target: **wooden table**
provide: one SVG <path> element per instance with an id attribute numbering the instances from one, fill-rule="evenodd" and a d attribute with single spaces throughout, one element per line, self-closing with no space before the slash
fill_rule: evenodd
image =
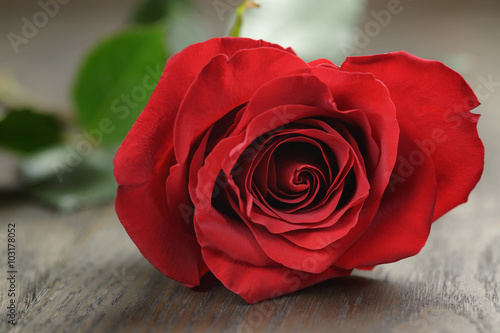
<path id="1" fill-rule="evenodd" d="M 471 2 L 443 2 L 438 9 L 431 1 L 402 1 L 404 11 L 393 17 L 391 23 L 360 53 L 367 54 L 404 49 L 417 55 L 445 60 L 455 64 L 473 88 L 488 96 L 482 99 L 483 105 L 476 111 L 483 115 L 479 127 L 486 149 L 486 164 L 483 179 L 472 194 L 468 202 L 446 215 L 434 224 L 428 243 L 418 256 L 392 264 L 377 267 L 371 272 L 356 272 L 353 277 L 331 280 L 287 296 L 250 305 L 215 282 L 211 289 L 194 291 L 186 288 L 159 273 L 141 256 L 118 221 L 111 203 L 71 213 L 58 213 L 31 201 L 1 195 L 0 200 L 0 306 L 1 310 L 0 331 L 27 332 L 149 332 L 182 331 L 272 332 L 279 331 L 310 332 L 500 332 L 500 175 L 499 124 L 500 86 L 484 87 L 484 80 L 500 81 L 500 68 L 497 61 L 500 53 L 500 7 L 497 1 Z M 6 317 L 9 302 L 7 272 L 7 230 L 9 224 L 15 224 L 16 250 L 16 288 L 17 326 L 8 325 Z M 372 2 L 367 12 L 386 8 L 386 1 Z M 372 19 L 368 13 L 365 23 Z"/>

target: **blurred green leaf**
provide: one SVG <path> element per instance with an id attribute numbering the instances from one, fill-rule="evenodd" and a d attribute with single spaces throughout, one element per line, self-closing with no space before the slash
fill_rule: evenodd
<path id="1" fill-rule="evenodd" d="M 168 19 L 172 17 L 172 9 L 180 4 L 185 5 L 191 3 L 191 0 L 144 0 L 140 2 L 133 12 L 130 20 L 132 24 L 141 25 L 147 25 L 159 23 L 164 19 Z"/>
<path id="2" fill-rule="evenodd" d="M 141 25 L 148 24 L 152 24 L 156 23 L 160 21 L 166 17 L 168 13 L 170 4 L 173 0 L 146 0 L 139 3 L 139 4 L 133 13 L 131 19 L 132 23 Z"/>
<path id="3" fill-rule="evenodd" d="M 144 107 L 158 81 L 167 58 L 164 43 L 164 31 L 159 25 L 147 28 L 137 27 L 118 34 L 97 45 L 85 59 L 77 77 L 73 93 L 74 101 L 79 121 L 82 127 L 89 132 L 101 132 L 103 144 L 111 144 L 121 142 Z"/>
<path id="4" fill-rule="evenodd" d="M 79 160 L 75 163 L 67 163 L 70 156 L 74 151 L 68 146 L 64 147 L 60 146 L 37 154 L 25 159 L 22 163 L 21 170 L 26 191 L 39 200 L 51 206 L 63 211 L 74 210 L 89 205 L 103 202 L 115 198 L 117 185 L 114 177 L 112 160 L 114 155 L 114 151 L 102 150 L 97 150 L 88 156 Z"/>
<path id="5" fill-rule="evenodd" d="M 63 126 L 59 119 L 52 115 L 38 113 L 28 109 L 22 109 L 18 110 L 8 110 L 5 116 L 0 121 L 0 146 L 22 153 L 30 153 L 48 146 L 58 143 L 62 141 L 62 136 Z"/>

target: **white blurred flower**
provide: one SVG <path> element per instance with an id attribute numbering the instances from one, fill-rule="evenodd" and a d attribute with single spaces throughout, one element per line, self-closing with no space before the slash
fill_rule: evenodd
<path id="1" fill-rule="evenodd" d="M 292 47 L 298 56 L 308 61 L 320 58 L 327 58 L 337 63 L 342 63 L 344 55 L 339 45 L 349 41 L 353 38 L 353 27 L 355 27 L 362 12 L 365 2 L 364 0 L 336 0 L 332 1 L 318 0 L 260 0 L 260 9 L 250 9 L 245 12 L 240 36 L 260 39 L 279 44 L 284 47 Z"/>

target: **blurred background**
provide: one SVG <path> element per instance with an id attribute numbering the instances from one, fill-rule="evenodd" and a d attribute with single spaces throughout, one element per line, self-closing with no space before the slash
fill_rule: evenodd
<path id="1" fill-rule="evenodd" d="M 0 167 L 0 193 L 3 201 L 13 198 L 36 200 L 56 209 L 71 210 L 113 199 L 115 191 L 111 160 L 114 152 L 145 104 L 167 58 L 187 45 L 213 37 L 227 35 L 235 18 L 234 12 L 240 0 L 110 0 L 106 1 L 60 0 L 23 1 L 0 1 Z M 304 59 L 328 58 L 340 65 L 346 56 L 364 55 L 403 50 L 424 58 L 440 60 L 463 75 L 481 100 L 479 130 L 486 147 L 486 165 L 483 180 L 480 184 L 481 202 L 495 202 L 500 198 L 499 155 L 498 141 L 500 72 L 497 60 L 500 53 L 500 2 L 495 0 L 468 1 L 392 0 L 365 1 L 361 0 L 312 1 L 290 0 L 262 0 L 260 9 L 248 9 L 244 15 L 241 36 L 262 39 L 292 47 Z"/>

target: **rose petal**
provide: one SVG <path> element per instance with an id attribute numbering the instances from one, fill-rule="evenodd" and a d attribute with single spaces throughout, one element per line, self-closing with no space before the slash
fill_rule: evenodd
<path id="1" fill-rule="evenodd" d="M 186 224 L 179 210 L 172 211 L 166 210 L 166 195 L 162 180 L 165 176 L 165 170 L 151 177 L 150 182 L 134 185 L 119 186 L 115 205 L 118 217 L 129 235 L 145 258 L 162 273 L 188 286 L 198 285 L 200 276 L 206 273 L 207 268 L 201 257 L 200 247 L 193 234 L 192 225 Z M 173 151 L 169 158 L 173 159 Z"/>
<path id="2" fill-rule="evenodd" d="M 339 67 L 334 64 L 334 63 L 327 59 L 318 59 L 308 63 L 309 66 L 312 67 L 324 67 L 334 69 L 339 69 Z"/>
<path id="3" fill-rule="evenodd" d="M 284 50 L 281 46 L 271 43 L 244 38 L 214 38 L 202 43 L 192 44 L 168 59 L 159 82 L 146 106 L 122 144 L 115 158 L 116 177 L 119 184 L 135 184 L 147 181 L 154 172 L 155 160 L 160 161 L 164 159 L 164 154 L 169 152 L 172 146 L 174 120 L 177 115 L 179 106 L 193 80 L 207 63 L 215 56 L 219 54 L 224 54 L 229 57 L 240 50 L 263 47 Z"/>
<path id="4" fill-rule="evenodd" d="M 270 80 L 298 68 L 306 68 L 307 64 L 299 58 L 287 52 L 272 48 L 260 48 L 258 49 L 244 49 L 229 57 L 223 54 L 213 57 L 209 63 L 204 67 L 191 85 L 185 95 L 177 116 L 174 127 L 174 148 L 177 160 L 180 164 L 185 161 L 192 145 L 207 129 L 233 109 L 248 101 L 257 89 Z M 199 101 L 203 101 L 203 105 L 199 105 Z"/>
<path id="5" fill-rule="evenodd" d="M 224 215 L 210 205 L 204 205 L 200 203 L 196 205 L 195 216 L 194 215 L 197 239 L 202 248 L 207 248 L 223 252 L 234 260 L 251 265 L 262 266 L 278 266 L 278 264 L 272 260 L 263 252 L 250 231 L 241 221 L 237 221 L 226 215 Z"/>
<path id="6" fill-rule="evenodd" d="M 313 146 L 317 143 L 310 137 L 315 136 L 324 142 L 328 142 L 331 148 L 339 159 L 341 169 L 335 182 L 332 182 L 332 186 L 323 194 L 323 198 L 313 207 L 307 210 L 297 211 L 301 207 L 300 203 L 296 205 L 296 209 L 289 211 L 285 209 L 275 209 L 264 202 L 260 203 L 258 201 L 254 202 L 266 213 L 272 216 L 276 216 L 285 221 L 293 223 L 300 223 L 302 228 L 306 223 L 318 223 L 330 217 L 335 209 L 340 198 L 339 196 L 331 198 L 331 194 L 341 183 L 351 168 L 354 160 L 351 149 L 340 136 L 334 137 L 325 133 L 314 130 L 296 130 L 296 135 L 304 135 L 304 137 L 299 136 L 290 138 L 283 142 L 291 141 L 291 143 L 308 142 Z M 289 155 L 290 161 L 284 164 L 280 169 L 280 174 L 289 177 L 285 171 L 287 167 L 294 167 L 294 160 L 298 159 Z M 366 177 L 363 171 L 363 167 L 359 166 L 357 171 L 361 178 Z M 270 225 L 266 224 L 272 230 L 279 225 L 273 223 Z M 238 182 L 235 186 L 243 187 L 244 183 Z M 330 184 L 324 184 L 327 188 Z M 258 218 L 255 222 L 260 223 Z M 360 191 L 356 196 L 361 195 Z M 249 126 L 250 131 L 253 126 Z M 369 185 L 365 182 L 361 182 L 364 184 Z M 311 201 L 315 198 L 310 198 Z"/>
<path id="7" fill-rule="evenodd" d="M 230 290 L 238 294 L 251 304 L 271 298 L 287 294 L 335 277 L 349 276 L 352 270 L 347 270 L 331 267 L 318 274 L 307 273 L 280 266 L 275 267 L 255 266 L 237 261 L 227 256 L 227 252 L 223 252 L 207 248 L 202 248 L 203 256 L 215 276 Z"/>
<path id="8" fill-rule="evenodd" d="M 242 147 L 242 150 L 260 134 L 255 130 L 259 127 L 262 128 L 262 124 L 259 124 L 258 120 L 267 121 L 269 118 L 261 117 L 256 117 L 249 127 L 249 132 L 243 133 L 223 139 L 205 159 L 205 163 L 198 173 L 198 178 L 204 180 L 203 183 L 199 183 L 196 190 L 195 213 L 198 212 L 198 207 L 205 207 L 210 205 L 215 182 L 220 170 L 224 169 L 224 165 L 228 163 L 234 166 L 241 153 L 227 153 L 233 147 Z M 302 263 L 302 259 L 311 255 L 316 255 L 317 251 L 301 249 L 289 242 L 292 251 L 280 251 L 287 256 L 281 259 L 288 265 L 300 269 Z M 320 250 L 318 256 L 323 254 L 321 263 L 318 261 L 313 268 L 317 274 L 329 267 L 333 263 L 337 251 L 335 243 L 327 249 Z M 311 114 L 311 110 L 303 106 L 288 106 L 288 114 L 291 118 L 296 117 L 300 119 L 304 114 L 308 116 L 312 114 L 327 115 L 326 111 L 322 109 L 317 109 Z M 210 217 L 208 222 L 204 224 L 195 219 L 195 226 L 197 234 L 203 231 L 208 225 L 207 223 L 215 223 Z M 252 229 L 254 235 L 257 234 L 266 240 L 265 237 L 269 236 L 267 231 L 264 233 L 252 223 Z M 230 235 L 234 232 L 231 228 L 237 228 L 233 222 L 225 226 L 224 230 L 224 235 Z M 319 245 L 323 240 L 325 244 L 330 244 L 332 235 L 330 234 L 316 241 Z M 217 238 L 207 239 L 210 245 L 203 245 L 217 248 Z M 289 241 L 287 241 L 284 239 L 277 243 Z M 299 254 L 299 256 L 290 254 L 292 253 Z M 252 137 L 247 133 L 253 133 Z M 230 166 L 229 172 L 233 169 Z M 256 128 L 251 130 L 252 126 Z M 246 140 L 250 141 L 245 144 Z"/>
<path id="9" fill-rule="evenodd" d="M 244 49 L 234 53 L 230 59 L 224 54 L 213 57 L 195 79 L 186 93 L 177 115 L 174 128 L 174 149 L 178 163 L 172 167 L 167 184 L 168 191 L 177 195 L 168 198 L 168 205 L 173 209 L 180 205 L 190 205 L 188 198 L 188 191 L 186 186 L 188 157 L 192 147 L 196 147 L 196 143 L 200 137 L 207 129 L 232 111 L 248 101 L 250 97 L 261 84 L 289 70 L 308 66 L 301 59 L 288 52 L 274 48 L 261 48 L 257 49 Z M 199 99 L 204 101 L 203 108 L 200 113 Z M 217 77 L 221 79 L 214 84 L 213 78 Z M 280 66 L 273 66 L 275 62 L 280 62 Z M 220 99 L 221 94 L 228 98 Z M 261 75 L 255 75 L 257 71 Z M 245 66 L 240 65 L 245 62 Z M 263 70 L 267 66 L 268 70 Z"/>
<path id="10" fill-rule="evenodd" d="M 350 268 L 362 266 L 369 266 L 396 261 L 417 254 L 425 244 L 429 234 L 434 210 L 436 194 L 436 183 L 432 159 L 426 151 L 421 151 L 414 141 L 416 130 L 409 120 L 401 114 L 398 118 L 401 130 L 399 145 L 400 152 L 389 184 L 385 192 L 378 211 L 366 230 L 352 245 L 348 247 L 361 225 L 357 225 L 349 235 L 339 240 L 338 245 L 342 248 L 349 247 L 342 255 L 335 264 L 337 267 Z M 415 152 L 419 152 L 419 166 L 413 166 L 408 162 L 409 156 Z"/>
<path id="11" fill-rule="evenodd" d="M 317 236 L 308 238 L 308 246 L 299 246 L 288 240 L 280 235 L 271 234 L 266 228 L 247 220 L 242 216 L 246 224 L 251 231 L 263 251 L 273 260 L 287 267 L 311 273 L 320 273 L 334 264 L 337 258 L 338 249 L 335 240 L 342 236 L 339 235 L 345 234 L 344 230 L 340 230 L 338 234 L 330 230 L 324 233 L 318 232 Z"/>
<path id="12" fill-rule="evenodd" d="M 277 126 L 281 126 L 281 121 L 287 121 L 292 122 L 297 119 L 316 116 L 321 117 L 327 117 L 332 115 L 330 112 L 323 109 L 303 106 L 287 106 L 269 110 L 256 117 L 248 126 L 246 131 L 239 135 L 239 137 L 245 136 L 243 141 L 239 144 L 235 144 L 235 147 L 227 157 L 226 146 L 226 142 L 230 141 L 237 142 L 233 137 L 223 140 L 220 147 L 216 146 L 211 154 L 207 158 L 207 160 L 218 159 L 220 164 L 222 164 L 222 169 L 226 174 L 230 174 L 241 154 L 255 139 L 261 135 L 260 131 L 265 128 L 271 119 Z M 283 108 L 285 108 L 287 116 L 280 119 L 274 115 L 284 113 Z M 312 221 L 319 221 L 310 217 L 304 216 L 297 218 L 304 221 L 307 217 Z M 263 216 L 269 215 L 278 217 L 274 212 L 267 211 L 268 214 L 263 214 Z M 251 219 L 258 223 L 259 216 L 252 216 Z M 366 183 L 366 176 L 361 176 L 360 179 Z M 249 210 L 246 207 L 242 206 L 241 211 Z M 206 177 L 205 173 L 197 175 L 200 177 Z M 357 195 L 361 198 L 363 197 L 362 192 Z M 296 218 L 290 214 L 289 219 Z M 245 197 L 251 197 L 248 192 Z M 359 187 L 362 189 L 367 187 Z M 250 202 L 246 204 L 252 204 Z"/>
<path id="13" fill-rule="evenodd" d="M 356 72 L 370 72 L 387 86 L 398 111 L 408 117 L 418 130 L 419 136 L 414 137 L 419 146 L 429 151 L 434 162 L 437 184 L 437 201 L 433 219 L 436 219 L 454 207 L 466 201 L 469 193 L 474 187 L 482 174 L 484 159 L 484 149 L 476 128 L 478 116 L 469 112 L 473 108 L 479 105 L 474 93 L 459 74 L 439 62 L 422 59 L 403 52 L 396 52 L 382 55 L 348 58 L 342 66 L 342 70 Z"/>
<path id="14" fill-rule="evenodd" d="M 245 177 L 232 175 L 236 180 L 236 184 L 242 188 L 251 186 L 253 181 L 258 182 L 259 178 L 254 175 L 254 173 L 269 174 L 270 184 L 260 184 L 260 188 L 265 188 L 266 192 L 275 199 L 284 203 L 290 198 L 292 205 L 289 210 L 284 207 L 280 210 L 289 213 L 299 210 L 303 206 L 308 204 L 303 200 L 297 201 L 298 195 L 303 198 L 308 197 L 310 202 L 315 199 L 316 195 L 306 195 L 318 191 L 320 186 L 326 189 L 332 183 L 331 176 L 331 171 L 326 163 L 323 148 L 320 144 L 307 135 L 311 130 L 288 130 L 273 137 L 275 142 L 270 146 L 273 148 L 266 152 L 270 155 L 271 160 L 267 159 L 267 163 L 257 163 L 256 168 L 251 168 Z M 300 171 L 310 169 L 315 174 L 317 174 L 322 185 L 317 187 L 316 189 L 307 184 L 307 179 L 300 183 L 295 179 Z M 349 155 L 350 154 L 346 153 L 347 156 L 339 155 L 343 167 L 346 163 Z M 293 152 L 283 152 L 283 147 L 287 145 L 293 148 Z M 238 178 L 243 178 L 244 181 L 238 181 Z M 299 152 L 301 146 L 304 151 Z M 322 196 L 327 197 L 325 192 Z M 308 142 L 307 146 L 303 144 Z"/>
<path id="15" fill-rule="evenodd" d="M 325 248 L 346 235 L 356 224 L 363 204 L 359 203 L 356 205 L 342 208 L 340 212 L 330 218 L 336 222 L 334 223 L 322 223 L 323 227 L 319 228 L 314 228 L 299 230 L 294 230 L 279 234 L 283 237 L 294 244 L 310 250 L 319 250 Z M 328 251 L 332 258 L 337 258 L 339 255 L 338 251 L 329 249 Z M 328 239 L 328 242 L 325 241 L 317 243 L 317 238 L 324 239 Z"/>
<path id="16" fill-rule="evenodd" d="M 262 41 L 240 38 L 215 38 L 206 42 L 192 45 L 169 58 L 159 82 L 146 106 L 120 147 L 114 159 L 115 177 L 119 185 L 116 201 L 116 211 L 127 232 L 146 259 L 164 274 L 188 286 L 198 285 L 200 276 L 206 272 L 206 266 L 201 257 L 201 250 L 195 239 L 192 225 L 185 223 L 185 214 L 191 214 L 189 203 L 182 202 L 183 206 L 168 210 L 167 199 L 179 192 L 181 196 L 188 190 L 185 184 L 179 189 L 171 189 L 165 194 L 165 183 L 171 165 L 175 163 L 173 151 L 173 126 L 180 103 L 192 81 L 211 58 L 218 54 L 225 54 L 229 57 L 241 49 L 263 47 L 284 50 L 279 46 Z"/>
<path id="17" fill-rule="evenodd" d="M 328 85 L 339 110 L 358 110 L 362 111 L 369 121 L 371 131 L 370 135 L 375 141 L 380 151 L 380 158 L 373 171 L 369 175 L 371 190 L 370 200 L 374 200 L 372 211 L 376 210 L 377 204 L 377 198 L 380 198 L 389 180 L 389 176 L 384 174 L 384 172 L 391 169 L 395 162 L 396 158 L 399 130 L 396 118 L 396 109 L 391 99 L 388 89 L 379 81 L 374 78 L 371 74 L 349 73 L 339 71 L 326 68 L 315 67 L 311 69 L 312 73 Z M 366 152 L 368 156 L 373 149 L 370 145 L 370 149 Z M 364 210 L 368 211 L 366 205 Z"/>
<path id="18" fill-rule="evenodd" d="M 333 99 L 332 94 L 328 87 L 315 76 L 310 74 L 310 68 L 299 68 L 294 74 L 278 77 L 262 85 L 255 92 L 247 105 L 247 109 L 234 132 L 237 133 L 246 129 L 247 124 L 256 117 L 269 110 L 279 106 L 292 105 L 297 105 L 312 106 L 325 109 L 336 113 L 335 103 Z M 266 132 L 282 125 L 290 122 L 287 116 L 286 109 L 281 109 L 285 112 L 282 114 L 276 114 L 273 118 L 269 119 L 269 123 L 265 128 Z"/>

